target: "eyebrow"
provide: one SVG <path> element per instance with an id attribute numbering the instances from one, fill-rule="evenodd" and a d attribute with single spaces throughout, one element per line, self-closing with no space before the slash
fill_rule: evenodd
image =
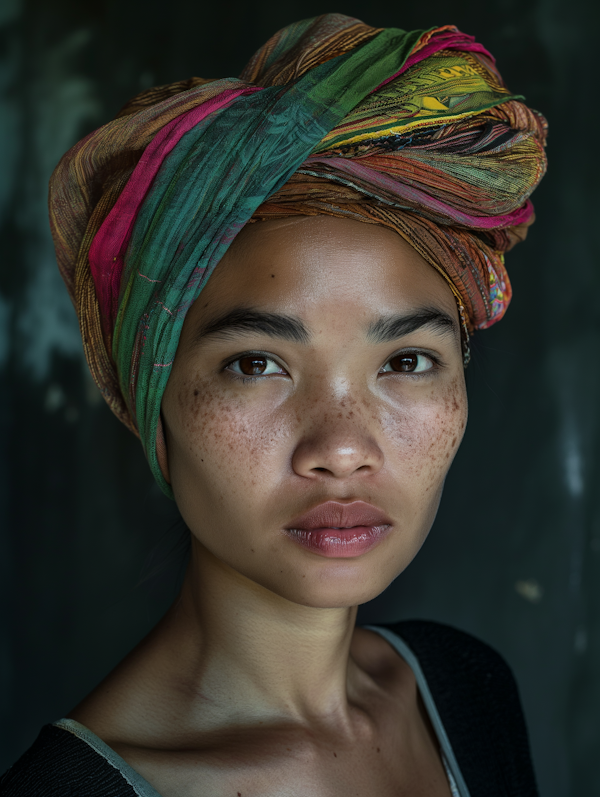
<path id="1" fill-rule="evenodd" d="M 257 333 L 299 344 L 309 344 L 311 336 L 309 331 L 301 319 L 293 316 L 264 312 L 248 308 L 236 308 L 212 320 L 200 328 L 194 337 L 194 343 L 198 344 L 209 336 L 229 340 L 235 338 L 241 333 Z M 452 334 L 458 337 L 458 329 L 455 321 L 445 312 L 432 308 L 423 308 L 407 314 L 395 314 L 379 318 L 368 326 L 366 335 L 369 342 L 376 344 L 391 342 L 424 327 L 428 327 L 441 334 Z"/>
<path id="2" fill-rule="evenodd" d="M 369 325 L 367 337 L 372 343 L 384 343 L 391 342 L 424 327 L 429 327 L 433 331 L 443 335 L 449 333 L 458 338 L 458 328 L 454 319 L 446 313 L 434 308 L 423 308 L 417 311 L 407 314 L 396 314 L 381 318 Z"/>
<path id="3" fill-rule="evenodd" d="M 198 343 L 209 335 L 226 339 L 230 339 L 243 332 L 260 333 L 291 342 L 305 344 L 309 342 L 310 334 L 302 321 L 295 317 L 258 311 L 246 308 L 237 308 L 216 318 L 200 329 L 194 338 L 194 342 Z"/>

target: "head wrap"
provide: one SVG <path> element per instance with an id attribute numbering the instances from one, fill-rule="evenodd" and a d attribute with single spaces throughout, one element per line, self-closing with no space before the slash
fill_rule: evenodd
<path id="1" fill-rule="evenodd" d="M 117 118 L 84 138 L 64 156 L 51 178 L 50 217 L 59 266 L 78 313 L 86 357 L 93 376 L 113 412 L 140 437 L 154 475 L 165 493 L 172 494 L 158 464 L 157 441 L 161 442 L 160 407 L 186 313 L 236 235 L 248 221 L 288 215 L 325 213 L 384 225 L 401 234 L 445 278 L 456 297 L 465 330 L 485 328 L 501 318 L 512 296 L 502 254 L 525 234 L 534 214 L 529 196 L 545 172 L 545 120 L 506 88 L 486 48 L 452 26 L 409 32 L 398 29 L 375 29 L 344 15 L 330 14 L 290 25 L 276 34 L 256 53 L 238 79 L 207 80 L 196 78 L 143 92 L 126 105 Z"/>

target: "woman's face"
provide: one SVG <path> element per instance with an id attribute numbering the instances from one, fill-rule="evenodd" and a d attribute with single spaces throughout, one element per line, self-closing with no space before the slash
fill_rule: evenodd
<path id="1" fill-rule="evenodd" d="M 169 479 L 178 505 L 197 548 L 253 582 L 291 601 L 316 607 L 354 606 L 375 597 L 409 564 L 421 546 L 435 517 L 446 474 L 462 438 L 468 416 L 456 302 L 445 280 L 397 234 L 378 225 L 318 215 L 249 224 L 237 238 L 188 313 L 162 407 L 167 442 Z"/>

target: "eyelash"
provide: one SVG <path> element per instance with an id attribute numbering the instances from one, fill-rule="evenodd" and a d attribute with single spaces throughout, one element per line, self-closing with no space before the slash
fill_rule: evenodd
<path id="1" fill-rule="evenodd" d="M 406 348 L 396 352 L 389 357 L 381 367 L 382 368 L 392 360 L 403 355 L 415 355 L 424 357 L 431 361 L 432 367 L 423 372 L 385 372 L 399 374 L 405 377 L 411 377 L 414 379 L 423 378 L 444 367 L 444 363 L 439 356 L 427 351 L 411 348 Z"/>
<path id="2" fill-rule="evenodd" d="M 404 355 L 414 354 L 425 357 L 433 363 L 432 367 L 426 371 L 422 372 L 386 372 L 400 375 L 414 379 L 420 379 L 440 369 L 444 364 L 439 357 L 429 352 L 417 349 L 401 349 L 390 356 L 381 367 L 382 368 L 395 358 Z M 280 368 L 285 369 L 273 356 L 261 351 L 248 351 L 239 354 L 235 357 L 228 360 L 222 365 L 222 371 L 227 371 L 230 365 L 246 357 L 253 356 L 262 357 L 265 359 L 277 364 Z M 241 375 L 229 370 L 228 376 L 244 385 L 256 383 L 257 381 L 274 375 L 259 375 L 255 376 L 245 375 Z"/>
<path id="3" fill-rule="evenodd" d="M 279 363 L 273 356 L 261 351 L 248 351 L 237 355 L 236 357 L 232 358 L 225 362 L 222 368 L 222 371 L 227 371 L 228 367 L 234 363 L 246 357 L 252 356 L 261 357 L 275 363 L 281 368 L 285 370 L 284 366 Z M 228 371 L 229 377 L 243 384 L 251 384 L 265 378 L 263 375 L 254 376 L 245 375 L 243 376 L 232 371 Z"/>

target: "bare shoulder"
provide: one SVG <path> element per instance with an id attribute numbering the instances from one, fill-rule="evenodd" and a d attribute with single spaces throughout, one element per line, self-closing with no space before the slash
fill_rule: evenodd
<path id="1" fill-rule="evenodd" d="M 66 716 L 82 724 L 111 746 L 117 746 L 122 742 L 134 744 L 145 741 L 140 738 L 140 730 L 152 728 L 161 702 L 160 683 L 164 681 L 160 659 L 153 654 L 151 639 L 143 641 L 135 648 L 76 706 Z"/>

